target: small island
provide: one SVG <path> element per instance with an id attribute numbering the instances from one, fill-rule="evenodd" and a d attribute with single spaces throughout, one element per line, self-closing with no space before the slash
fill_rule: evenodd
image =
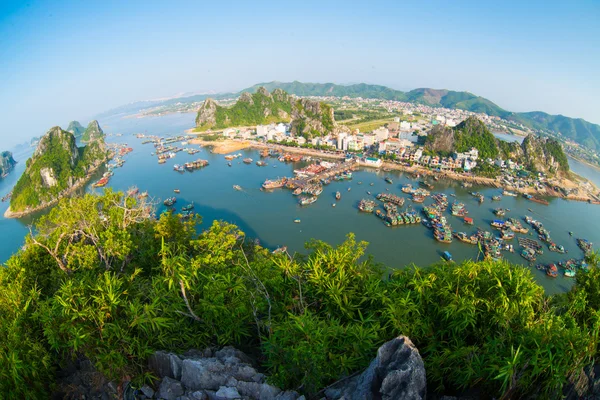
<path id="1" fill-rule="evenodd" d="M 91 177 L 92 173 L 107 161 L 108 154 L 103 135 L 97 136 L 91 136 L 92 140 L 85 146 L 77 147 L 74 134 L 66 131 L 57 126 L 50 129 L 40 140 L 35 152 L 31 158 L 27 160 L 26 168 L 13 190 L 10 206 L 4 215 L 8 218 L 19 218 L 48 207 L 54 204 L 61 198 L 82 187 Z"/>
<path id="2" fill-rule="evenodd" d="M 68 126 L 66 130 L 67 131 L 73 134 L 76 138 L 81 138 L 85 131 L 85 128 L 77 121 L 71 121 Z"/>
<path id="3" fill-rule="evenodd" d="M 3 151 L 5 152 L 0 153 L 0 169 L 1 179 L 5 178 L 8 174 L 13 169 L 16 164 L 16 162 L 13 157 L 12 153 L 8 151 Z"/>

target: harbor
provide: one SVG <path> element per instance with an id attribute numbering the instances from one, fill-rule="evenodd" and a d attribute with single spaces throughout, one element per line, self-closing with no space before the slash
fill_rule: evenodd
<path id="1" fill-rule="evenodd" d="M 501 258 L 526 266 L 549 293 L 565 292 L 572 284 L 574 279 L 565 276 L 570 266 L 575 265 L 577 273 L 584 251 L 577 246 L 577 238 L 585 239 L 594 244 L 600 244 L 600 235 L 592 221 L 600 222 L 600 214 L 595 205 L 550 198 L 548 205 L 537 203 L 518 195 L 503 194 L 503 189 L 464 183 L 448 179 L 418 176 L 414 173 L 357 166 L 342 166 L 344 159 L 319 158 L 270 147 L 268 155 L 263 153 L 265 148 L 239 150 L 228 154 L 241 156 L 227 160 L 223 154 L 213 153 L 211 147 L 191 144 L 182 145 L 175 117 L 148 119 L 120 121 L 124 134 L 110 139 L 133 150 L 122 156 L 122 166 L 112 168 L 112 175 L 105 187 L 93 188 L 91 184 L 100 180 L 106 171 L 98 171 L 86 191 L 97 192 L 109 188 L 126 192 L 134 186 L 156 204 L 158 213 L 168 210 L 163 201 L 176 195 L 176 200 L 170 208 L 183 215 L 183 208 L 193 203 L 193 210 L 187 210 L 203 217 L 200 229 L 206 229 L 217 219 L 237 224 L 252 239 L 257 238 L 263 246 L 273 250 L 286 245 L 289 252 L 306 252 L 304 245 L 312 239 L 324 240 L 335 245 L 342 242 L 349 232 L 355 233 L 357 239 L 370 242 L 366 253 L 392 268 L 402 268 L 413 263 L 420 266 L 442 261 L 447 250 L 455 262 L 483 257 L 485 252 L 495 256 L 499 250 Z M 17 250 L 31 222 L 29 218 L 21 220 L 1 220 L 0 237 L 4 238 L 4 257 Z M 153 141 L 148 131 L 159 138 L 178 137 L 170 145 L 198 150 L 192 154 L 182 150 L 158 166 Z M 553 243 L 564 248 L 565 253 L 551 251 L 549 243 L 540 241 L 538 233 L 523 219 L 526 215 L 543 224 Z M 518 238 L 529 239 L 542 245 L 543 254 L 535 254 L 536 260 L 531 262 L 522 257 Z M 436 228 L 426 226 L 432 219 L 421 211 L 426 207 L 445 204 L 442 214 L 446 223 Z M 209 164 L 194 173 L 174 173 L 174 164 L 183 165 L 203 159 Z M 25 163 L 18 163 L 14 174 L 7 176 L 1 195 L 8 194 Z M 328 172 L 308 167 L 323 161 L 341 166 Z M 555 263 L 559 274 L 553 279 L 537 266 L 546 267 Z M 497 229 L 490 224 L 495 220 L 510 222 L 511 229 Z M 313 196 L 320 191 L 315 202 L 303 206 L 299 204 L 300 198 Z M 396 215 L 396 225 L 377 216 L 376 209 L 386 217 Z M 405 213 L 412 213 L 414 220 L 421 219 L 421 223 L 406 223 Z M 514 248 L 512 252 L 499 246 L 498 237 Z M 181 116 L 180 131 L 191 123 Z M 295 189 L 285 187 L 289 180 L 298 185 Z M 483 194 L 482 203 L 469 192 Z M 260 159 L 268 165 L 261 167 L 255 165 Z M 421 185 L 419 181 L 426 181 L 433 189 Z M 275 185 L 270 189 L 263 188 L 264 183 Z M 381 198 L 394 199 L 386 202 L 377 199 L 378 194 Z M 146 130 L 145 137 L 134 136 Z M 494 212 L 501 208 L 500 216 Z M 495 201 L 492 196 L 502 196 Z"/>

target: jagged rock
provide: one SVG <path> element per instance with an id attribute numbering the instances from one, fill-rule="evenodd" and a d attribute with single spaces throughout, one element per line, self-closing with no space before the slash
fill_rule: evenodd
<path id="1" fill-rule="evenodd" d="M 198 111 L 196 118 L 196 125 L 199 126 L 204 125 L 208 125 L 213 126 L 216 122 L 216 117 L 217 105 L 215 101 L 211 98 L 207 98 L 201 106 Z"/>
<path id="2" fill-rule="evenodd" d="M 251 361 L 249 357 L 244 353 L 238 350 L 231 346 L 227 346 L 214 353 L 216 354 L 214 355 L 217 359 L 226 363 L 239 363 L 241 362 L 249 364 Z M 255 373 L 254 369 L 252 369 Z"/>
<path id="3" fill-rule="evenodd" d="M 379 348 L 376 357 L 362 374 L 346 382 L 328 389 L 325 393 L 328 399 L 365 400 L 377 399 L 388 400 L 396 399 L 421 400 L 426 398 L 426 378 L 424 365 L 421 356 L 408 337 L 401 336 L 386 343 Z"/>
<path id="4" fill-rule="evenodd" d="M 83 133 L 81 137 L 81 142 L 91 142 L 95 140 L 99 140 L 104 138 L 104 133 L 99 124 L 98 120 L 92 120 L 88 125 L 86 129 Z"/>
<path id="5" fill-rule="evenodd" d="M 182 373 L 182 360 L 176 355 L 172 353 L 168 353 L 161 351 L 156 351 L 149 359 L 149 368 L 156 373 L 159 378 L 168 377 L 175 379 L 181 379 Z"/>
<path id="6" fill-rule="evenodd" d="M 151 399 L 154 395 L 155 393 L 153 389 L 149 386 L 147 385 L 143 385 L 140 389 L 141 392 L 147 397 Z"/>
<path id="7" fill-rule="evenodd" d="M 325 103 L 304 98 L 300 98 L 293 102 L 292 113 L 291 133 L 295 136 L 313 137 L 318 136 L 323 136 L 329 134 L 337 134 L 338 127 L 335 121 L 333 108 Z"/>
<path id="8" fill-rule="evenodd" d="M 68 126 L 66 130 L 74 135 L 76 138 L 81 136 L 84 133 L 85 129 L 78 121 L 71 121 Z"/>
<path id="9" fill-rule="evenodd" d="M 219 400 L 240 399 L 241 399 L 241 397 L 238 391 L 235 387 L 229 387 L 221 386 L 217 392 L 216 393 L 216 398 Z"/>
<path id="10" fill-rule="evenodd" d="M 236 387 L 241 395 L 257 399 L 273 400 L 281 393 L 280 389 L 270 385 L 263 383 L 261 384 L 253 382 L 237 382 Z"/>
<path id="11" fill-rule="evenodd" d="M 204 391 L 194 391 L 189 394 L 189 397 L 194 400 L 207 400 L 208 397 Z"/>
<path id="12" fill-rule="evenodd" d="M 0 153 L 0 176 L 3 178 L 7 173 L 13 169 L 16 164 L 16 162 L 13 157 L 12 153 L 8 151 L 3 151 L 5 152 Z"/>
<path id="13" fill-rule="evenodd" d="M 251 94 L 247 92 L 243 92 L 239 98 L 238 102 L 239 101 L 248 103 L 252 105 L 255 103 Z M 260 88 L 259 89 L 260 91 Z"/>
<path id="14" fill-rule="evenodd" d="M 223 388 L 228 388 L 226 393 L 234 393 L 231 389 L 235 389 L 235 393 L 241 398 L 251 400 L 297 400 L 298 394 L 292 391 L 283 392 L 277 387 L 264 383 L 266 377 L 257 371 L 250 365 L 251 359 L 244 353 L 232 347 L 225 347 L 213 353 L 210 349 L 202 351 L 192 350 L 186 352 L 181 363 L 181 383 L 185 391 L 185 395 L 191 400 L 216 399 L 223 398 L 219 393 L 223 394 Z M 181 360 L 178 356 L 164 352 L 156 352 L 151 358 L 150 364 L 156 372 L 170 374 L 173 366 L 178 364 L 172 360 Z"/>
<path id="15" fill-rule="evenodd" d="M 227 376 L 224 375 L 225 367 L 223 364 L 213 359 L 191 360 L 187 359 L 183 360 L 182 369 L 182 376 L 181 381 L 188 389 L 195 390 L 203 389 L 216 390 L 227 382 Z"/>
<path id="16" fill-rule="evenodd" d="M 47 168 L 42 168 L 40 171 L 40 175 L 42 179 L 42 182 L 43 186 L 47 188 L 56 186 L 58 182 L 57 181 L 55 177 L 54 172 L 52 168 L 49 168 L 45 167 Z"/>
<path id="17" fill-rule="evenodd" d="M 167 376 L 165 376 L 162 381 L 159 388 L 158 394 L 158 398 L 168 400 L 176 400 L 180 396 L 184 395 L 184 390 L 182 384 L 177 380 L 171 378 Z"/>

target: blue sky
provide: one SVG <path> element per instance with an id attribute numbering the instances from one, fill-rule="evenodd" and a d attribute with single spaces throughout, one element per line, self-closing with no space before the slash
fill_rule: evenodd
<path id="1" fill-rule="evenodd" d="M 377 83 L 404 90 L 425 87 L 465 90 L 483 96 L 512 111 L 542 110 L 600 123 L 600 1 L 390 1 L 354 3 L 329 1 L 266 2 L 208 1 L 21 1 L 3 0 L 0 4 L 0 128 L 1 150 L 41 134 L 54 125 L 65 125 L 74 118 L 86 122 L 93 115 L 132 101 L 164 97 L 184 92 L 237 90 L 259 82 L 276 80 L 347 83 Z"/>

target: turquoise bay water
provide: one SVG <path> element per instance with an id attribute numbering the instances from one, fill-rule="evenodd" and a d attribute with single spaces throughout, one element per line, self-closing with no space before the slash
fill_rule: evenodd
<path id="1" fill-rule="evenodd" d="M 205 147 L 196 156 L 183 153 L 161 165 L 150 154 L 155 150 L 151 144 L 141 145 L 142 139 L 135 138 L 134 134 L 178 135 L 193 125 L 194 114 L 177 114 L 163 117 L 136 119 L 109 119 L 99 122 L 108 133 L 122 133 L 123 137 L 109 137 L 108 140 L 129 144 L 135 150 L 125 157 L 127 163 L 116 171 L 108 186 L 118 190 L 126 190 L 133 185 L 158 200 L 174 195 L 173 190 L 180 189 L 181 193 L 176 195 L 178 208 L 192 201 L 196 204 L 195 211 L 203 216 L 202 228 L 207 228 L 215 220 L 223 220 L 237 224 L 250 238 L 258 238 L 263 245 L 272 248 L 284 245 L 292 251 L 304 252 L 304 244 L 312 238 L 323 240 L 333 244 L 340 244 L 349 232 L 354 232 L 358 240 L 369 241 L 368 253 L 377 261 L 394 268 L 401 268 L 412 263 L 424 265 L 439 261 L 443 251 L 449 250 L 457 261 L 478 258 L 478 247 L 455 241 L 448 245 L 435 242 L 430 231 L 421 225 L 387 228 L 376 216 L 357 212 L 357 205 L 360 199 L 386 191 L 401 195 L 400 187 L 405 183 L 418 184 L 409 176 L 398 172 L 380 173 L 367 169 L 356 171 L 352 181 L 334 182 L 327 186 L 317 202 L 307 207 L 297 206 L 297 199 L 286 188 L 265 192 L 259 190 L 264 179 L 293 175 L 292 171 L 305 164 L 286 164 L 270 158 L 267 167 L 243 164 L 240 159 L 233 160 L 230 168 L 222 155 L 213 154 Z M 470 216 L 475 219 L 475 226 L 467 226 L 458 218 L 447 214 L 453 230 L 472 232 L 478 227 L 491 231 L 490 223 L 494 218 L 493 209 L 499 207 L 512 209 L 508 216 L 521 219 L 526 214 L 542 221 L 556 242 L 565 246 L 569 253 L 561 255 L 546 250 L 537 262 L 546 263 L 583 255 L 576 245 L 575 237 L 583 237 L 600 244 L 600 234 L 596 228 L 600 219 L 600 206 L 551 198 L 549 206 L 533 203 L 522 198 L 504 197 L 501 201 L 491 202 L 491 196 L 500 192 L 496 189 L 477 187 L 463 189 L 456 181 L 436 181 L 434 192 L 454 193 L 458 200 L 465 203 Z M 31 220 L 7 220 L 0 217 L 0 260 L 4 261 L 21 246 Z M 550 294 L 565 291 L 572 285 L 572 281 L 562 277 L 555 279 L 548 278 L 541 272 L 533 269 L 533 273 Z M 207 159 L 211 164 L 202 170 L 180 174 L 173 170 L 173 165 L 200 158 Z M 24 169 L 25 158 L 19 158 L 20 163 L 12 174 L 0 183 L 0 195 L 8 192 Z M 512 262 L 525 264 L 525 260 L 517 254 L 504 253 L 505 258 Z M 480 191 L 487 199 L 481 205 L 467 191 Z M 244 156 L 259 160 L 259 153 L 254 150 L 240 151 Z M 338 189 L 343 196 L 334 208 L 334 194 Z M 242 185 L 243 192 L 233 190 L 232 185 Z M 388 175 L 395 182 L 390 185 L 383 180 Z M 8 204 L 1 203 L 0 212 L 4 212 Z M 297 218 L 302 219 L 299 225 L 292 221 Z M 598 171 L 586 171 L 598 177 Z M 422 205 L 414 204 L 415 209 L 420 210 Z M 574 237 L 569 236 L 568 231 L 574 231 Z M 159 211 L 163 208 L 161 201 Z"/>

